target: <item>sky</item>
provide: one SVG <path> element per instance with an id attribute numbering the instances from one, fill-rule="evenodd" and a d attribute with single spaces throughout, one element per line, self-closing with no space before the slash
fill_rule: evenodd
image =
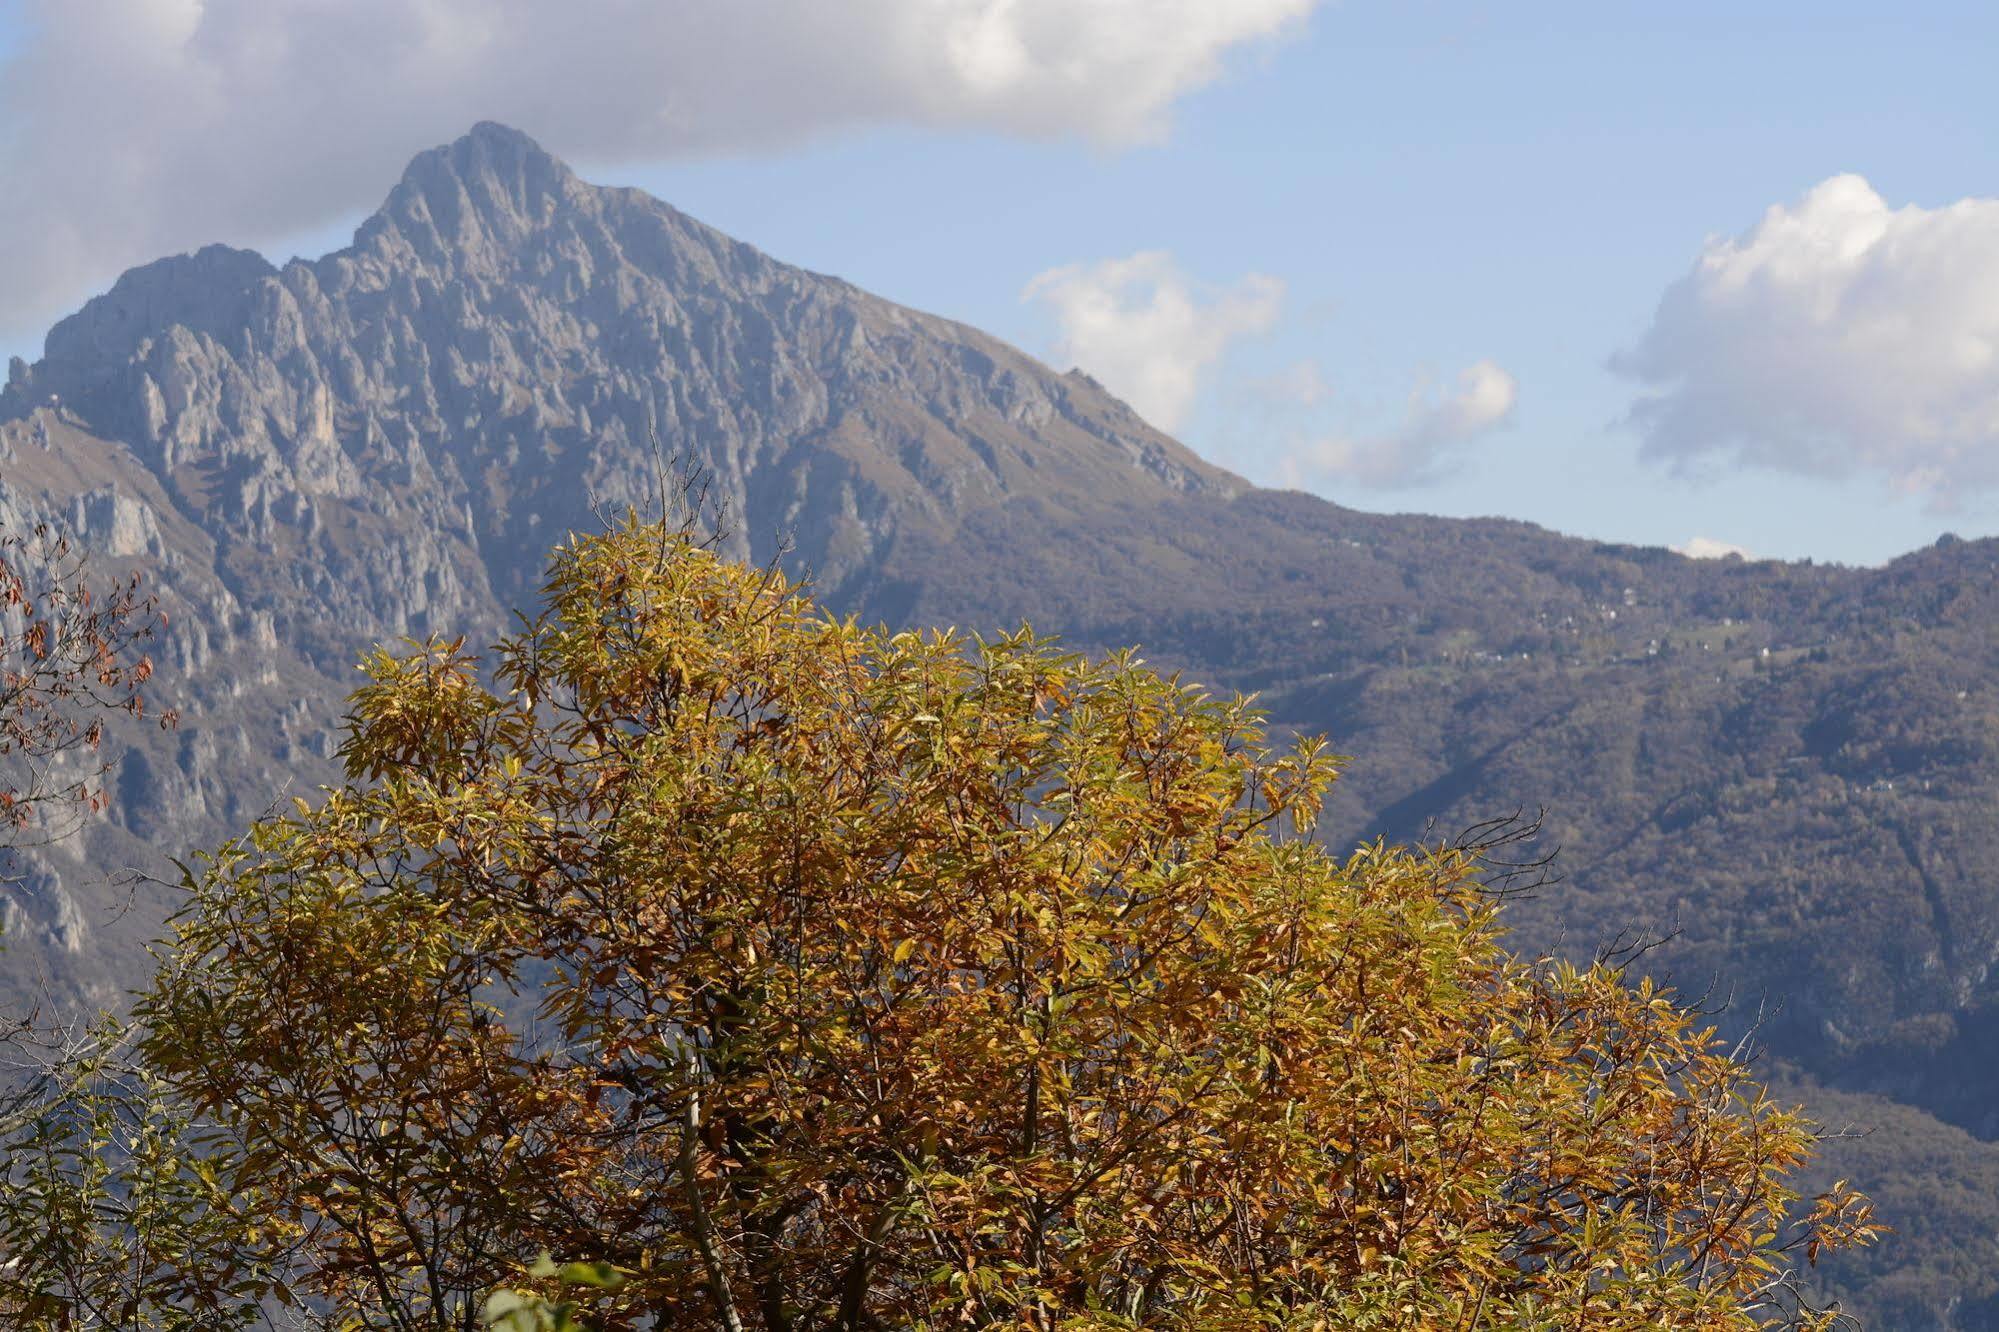
<path id="1" fill-rule="evenodd" d="M 414 153 L 491 117 L 532 134 L 595 181 L 637 185 L 773 254 L 1000 334 L 1064 369 L 1078 363 L 1204 455 L 1262 484 L 1298 487 L 1361 509 L 1514 517 L 1586 536 L 1712 552 L 1874 564 L 1952 532 L 1999 535 L 1999 139 L 1999 86 L 1987 75 L 1999 10 L 1973 5 L 1625 5 L 1362 0 L 796 0 L 573 0 L 0 0 L 0 352 L 33 356 L 46 325 L 136 262 L 220 239 L 283 257 L 338 247 Z"/>

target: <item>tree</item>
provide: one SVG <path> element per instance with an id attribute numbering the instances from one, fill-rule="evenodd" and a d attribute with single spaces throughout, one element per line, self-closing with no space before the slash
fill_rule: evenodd
<path id="1" fill-rule="evenodd" d="M 890 633 L 827 616 L 780 576 L 728 564 L 684 535 L 633 521 L 555 552 L 543 612 L 483 661 L 451 641 L 370 657 L 343 752 L 348 784 L 258 825 L 191 875 L 174 957 L 141 1005 L 145 1059 L 211 1130 L 225 1192 L 259 1198 L 301 1295 L 366 1327 L 477 1326 L 480 1297 L 537 1250 L 604 1261 L 620 1275 L 596 1315 L 608 1326 L 757 1328 L 1752 1327 L 1774 1320 L 1792 1257 L 1872 1236 L 1865 1202 L 1845 1187 L 1806 1203 L 1785 1182 L 1815 1143 L 1811 1125 L 1766 1097 L 1700 1014 L 1619 969 L 1509 956 L 1482 847 L 1362 848 L 1340 861 L 1308 836 L 1337 764 L 1320 739 L 1273 747 L 1245 699 L 1213 699 L 1124 655 L 1086 661 L 1030 634 Z"/>
<path id="2" fill-rule="evenodd" d="M 144 688 L 154 668 L 142 649 L 164 622 L 153 599 L 143 593 L 139 575 L 93 587 L 84 556 L 67 535 L 40 524 L 27 533 L 0 530 L 0 846 L 57 837 L 70 830 L 75 813 L 101 808 L 102 792 L 95 784 L 106 768 L 98 756 L 107 715 L 145 715 Z M 172 725 L 172 712 L 162 715 L 162 725 Z"/>
<path id="3" fill-rule="evenodd" d="M 143 649 L 166 621 L 136 573 L 110 582 L 93 582 L 84 554 L 67 535 L 43 524 L 21 533 L 0 525 L 0 891 L 11 885 L 18 872 L 11 855 L 22 847 L 51 843 L 75 831 L 82 818 L 103 808 L 100 781 L 109 766 L 100 753 L 107 718 L 146 715 L 144 690 L 154 670 Z M 26 1053 L 12 1063 L 29 1067 L 49 1061 L 44 1032 L 33 1013 L 14 1013 L 0 1019 L 0 1043 Z M 0 1128 L 14 1123 L 41 1091 L 14 1069 L 0 1076 Z M 170 711 L 159 714 L 160 725 L 172 727 L 177 716 Z"/>
<path id="4" fill-rule="evenodd" d="M 124 1329 L 152 1332 L 211 1332 L 266 1324 L 268 1311 L 291 1296 L 282 1279 L 289 1256 L 282 1230 L 260 1221 L 261 1197 L 223 1189 L 226 1146 L 188 1114 L 185 1099 L 153 1072 L 130 1062 L 126 1024 L 107 1017 L 0 1130 L 0 1314 L 8 1326 L 25 1332 Z"/>
<path id="5" fill-rule="evenodd" d="M 124 1060 L 129 1033 L 110 1019 L 89 1028 L 34 1012 L 15 1012 L 0 1027 L 8 1055 L 0 1081 L 0 1309 L 22 1326 L 112 1326 L 211 1327 L 231 1285 L 199 1266 L 189 1256 L 211 1238 L 220 1211 L 181 1225 L 216 1187 L 193 1170 L 172 1094 Z M 144 649 L 166 622 L 139 575 L 94 580 L 83 550 L 65 533 L 44 524 L 25 531 L 0 530 L 0 885 L 10 879 L 9 851 L 59 841 L 104 805 L 102 744 L 108 719 L 145 717 L 153 666 Z M 177 721 L 170 709 L 155 715 L 164 728 Z M 126 1307 L 135 1288 L 152 1297 Z"/>
<path id="6" fill-rule="evenodd" d="M 0 892 L 11 886 L 19 873 L 12 855 L 23 847 L 48 844 L 75 832 L 82 818 L 103 808 L 101 780 L 109 765 L 100 755 L 107 719 L 146 715 L 144 690 L 154 670 L 143 650 L 165 621 L 137 574 L 109 582 L 93 581 L 84 554 L 67 535 L 44 524 L 14 532 L 0 524 Z M 16 1126 L 46 1092 L 45 1079 L 32 1075 L 71 1053 L 43 1027 L 38 1013 L 22 1012 L 0 1016 L 0 1044 L 9 1048 L 8 1069 L 0 1075 L 0 1129 Z M 160 725 L 174 725 L 174 712 L 159 714 Z"/>

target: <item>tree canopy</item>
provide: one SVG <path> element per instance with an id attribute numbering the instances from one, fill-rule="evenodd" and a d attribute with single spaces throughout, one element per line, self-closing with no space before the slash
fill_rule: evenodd
<path id="1" fill-rule="evenodd" d="M 443 640 L 370 657 L 344 749 L 347 784 L 258 825 L 197 868 L 161 975 L 139 1008 L 144 1066 L 174 1096 L 193 1173 L 212 1188 L 200 1254 L 279 1299 L 361 1327 L 474 1326 L 485 1294 L 543 1251 L 600 1264 L 589 1315 L 601 1327 L 860 1328 L 1748 1327 L 1817 1319 L 1785 1298 L 1793 1259 L 1872 1235 L 1865 1201 L 1843 1187 L 1806 1201 L 1787 1182 L 1814 1149 L 1814 1126 L 1766 1096 L 1698 1011 L 1611 963 L 1585 968 L 1508 954 L 1482 847 L 1321 849 L 1308 834 L 1339 764 L 1321 739 L 1273 744 L 1247 699 L 1211 697 L 1124 654 L 1085 660 L 1031 634 L 890 633 L 826 615 L 779 574 L 732 565 L 683 533 L 635 520 L 555 551 L 540 613 L 484 658 Z M 552 1321 L 511 1294 L 495 1316 Z"/>

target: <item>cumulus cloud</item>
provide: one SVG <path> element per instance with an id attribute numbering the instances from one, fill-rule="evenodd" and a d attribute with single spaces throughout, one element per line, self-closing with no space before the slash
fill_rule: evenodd
<path id="1" fill-rule="evenodd" d="M 374 203 L 406 158 L 487 118 L 512 123 L 568 156 L 600 162 L 762 149 L 838 129 L 889 123 L 1123 143 L 1159 135 L 1177 98 L 1219 76 L 1232 49 L 1284 33 L 1320 0 L 610 0 L 555 5 L 543 0 L 19 0 L 12 11 L 23 39 L 0 73 L 0 328 L 44 318 L 123 266 L 218 239 L 257 241 L 294 233 Z"/>
<path id="2" fill-rule="evenodd" d="M 1692 559 L 1721 559 L 1736 557 L 1746 560 L 1755 559 L 1754 555 L 1743 546 L 1704 536 L 1696 535 L 1683 544 L 1669 547 L 1676 553 Z"/>
<path id="3" fill-rule="evenodd" d="M 1464 446 L 1510 423 L 1517 402 L 1518 386 L 1514 376 L 1490 360 L 1480 360 L 1462 371 L 1448 392 L 1421 385 L 1410 395 L 1401 424 L 1389 432 L 1371 435 L 1332 435 L 1310 441 L 1290 452 L 1281 468 L 1292 484 L 1305 484 L 1315 480 L 1336 480 L 1386 488 L 1418 485 L 1438 479 Z"/>
<path id="4" fill-rule="evenodd" d="M 1173 431 L 1185 420 L 1206 375 L 1232 343 L 1245 336 L 1266 331 L 1276 322 L 1283 302 L 1283 283 L 1269 276 L 1251 273 L 1225 289 L 1203 289 L 1191 281 L 1165 251 L 1144 251 L 1125 258 L 1054 268 L 1037 276 L 1024 288 L 1023 299 L 1046 304 L 1058 321 L 1057 358 L 1081 367 L 1131 404 L 1146 419 L 1163 430 Z"/>
<path id="5" fill-rule="evenodd" d="M 1744 235 L 1709 240 L 1691 270 L 1667 289 L 1644 336 L 1611 364 L 1650 386 L 1629 412 L 1646 456 L 1683 468 L 1718 458 L 1820 476 L 1872 473 L 1945 505 L 1954 491 L 1999 484 L 1999 199 L 1967 199 L 1936 209 L 1891 206 L 1859 175 L 1828 178 L 1792 204 L 1774 206 Z"/>

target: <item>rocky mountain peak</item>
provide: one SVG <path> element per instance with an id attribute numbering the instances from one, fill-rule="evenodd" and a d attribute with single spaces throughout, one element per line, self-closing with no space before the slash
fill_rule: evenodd
<path id="1" fill-rule="evenodd" d="M 418 154 L 379 210 L 357 232 L 356 250 L 367 251 L 394 235 L 428 261 L 455 264 L 504 251 L 558 220 L 565 212 L 586 206 L 594 190 L 527 135 L 497 123 L 483 122 L 457 141 Z"/>
<path id="2" fill-rule="evenodd" d="M 252 289 L 278 272 L 267 259 L 253 251 L 214 244 L 189 254 L 164 258 L 126 272 L 111 288 L 53 327 L 46 340 L 47 361 L 105 365 L 124 360 L 148 337 L 167 327 L 180 326 L 196 332 L 219 334 L 241 324 Z"/>
<path id="3" fill-rule="evenodd" d="M 1 419 L 54 407 L 97 438 L 129 448 L 189 522 L 220 544 L 220 578 L 248 598 L 376 637 L 493 620 L 531 595 L 548 544 L 601 511 L 657 494 L 659 452 L 705 469 L 732 515 L 738 554 L 764 559 L 782 543 L 831 587 L 862 573 L 894 542 L 920 530 L 945 540 L 978 511 L 1029 501 L 1047 514 L 1189 493 L 1236 494 L 1242 484 L 1152 428 L 1090 379 L 1062 374 L 975 329 L 887 302 L 839 280 L 784 264 L 635 190 L 591 186 L 521 132 L 486 122 L 454 142 L 419 154 L 347 250 L 278 270 L 257 254 L 218 246 L 135 270 L 52 333 L 42 362 L 10 373 Z M 311 645 L 327 665 L 345 665 L 351 634 L 328 632 Z"/>

